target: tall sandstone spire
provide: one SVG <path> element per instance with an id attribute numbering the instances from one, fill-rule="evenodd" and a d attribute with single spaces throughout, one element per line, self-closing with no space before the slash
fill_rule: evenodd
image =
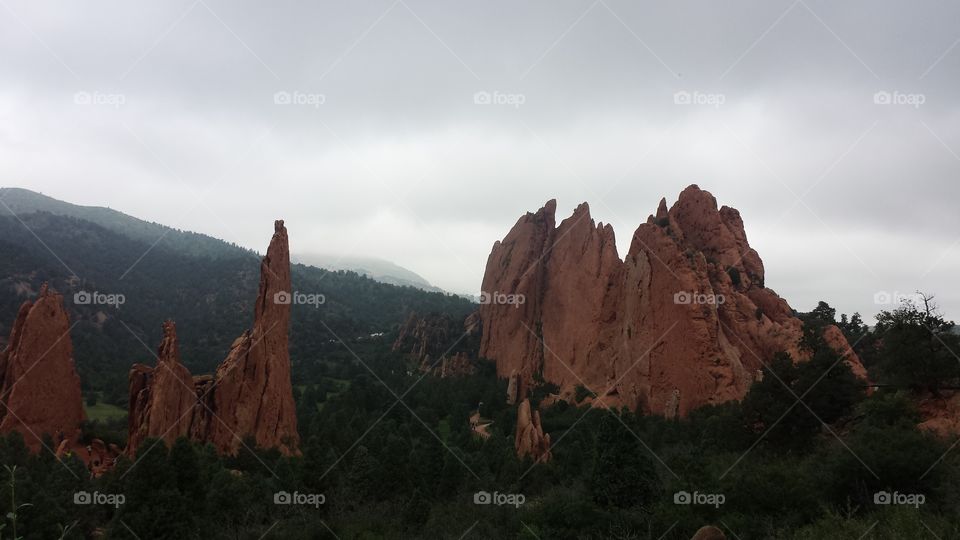
<path id="1" fill-rule="evenodd" d="M 253 326 L 234 341 L 226 359 L 219 365 L 214 376 L 192 376 L 180 362 L 175 326 L 169 321 L 164 324 L 164 338 L 159 350 L 157 367 L 152 368 L 138 364 L 130 371 L 130 420 L 127 452 L 133 454 L 146 437 L 162 438 L 168 444 L 180 436 L 213 444 L 220 453 L 236 454 L 249 436 L 259 448 L 276 448 L 286 455 L 299 454 L 299 440 L 291 382 L 288 343 L 290 312 L 291 275 L 287 232 L 282 221 L 277 221 L 270 245 L 261 263 L 261 273 Z"/>
<path id="2" fill-rule="evenodd" d="M 298 453 L 299 441 L 291 381 L 288 341 L 291 307 L 290 302 L 291 286 L 290 259 L 287 232 L 282 221 L 276 221 L 274 234 L 261 266 L 260 285 L 255 307 L 255 317 L 253 327 L 234 342 L 227 357 L 217 368 L 214 395 L 214 418 L 210 420 L 211 442 L 222 451 L 235 453 L 242 442 L 236 436 L 252 435 L 259 447 L 279 449 L 286 454 Z"/>
<path id="3" fill-rule="evenodd" d="M 739 212 L 729 207 L 718 208 L 713 195 L 693 184 L 684 190 L 670 209 L 662 199 L 656 212 L 635 231 L 626 258 L 619 259 L 612 226 L 594 223 L 586 202 L 555 227 L 556 202 L 552 200 L 536 213 L 524 215 L 502 241 L 496 242 L 488 259 L 482 288 L 493 299 L 523 294 L 524 303 L 485 303 L 479 308 L 483 331 L 480 356 L 496 361 L 499 376 L 519 378 L 521 400 L 536 376 L 559 386 L 562 397 L 571 398 L 577 385 L 584 384 L 607 404 L 668 416 L 683 416 L 696 407 L 741 398 L 776 352 L 786 351 L 799 361 L 807 356 L 799 346 L 803 326 L 786 301 L 764 286 L 764 268 L 758 253 L 749 246 Z M 836 326 L 825 330 L 825 340 L 844 357 L 855 374 L 865 378 L 865 370 Z"/>
<path id="4" fill-rule="evenodd" d="M 44 283 L 36 300 L 25 302 L 20 308 L 7 346 L 0 355 L 0 433 L 17 431 L 22 434 L 28 447 L 35 451 L 41 447 L 43 435 L 49 435 L 54 445 L 74 437 L 85 418 L 79 377 L 75 369 L 70 331 L 69 318 L 64 308 L 62 295 L 55 293 Z"/>

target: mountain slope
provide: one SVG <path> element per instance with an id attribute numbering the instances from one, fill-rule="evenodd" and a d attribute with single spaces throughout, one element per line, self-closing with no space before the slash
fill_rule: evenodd
<path id="1" fill-rule="evenodd" d="M 135 240 L 159 247 L 165 247 L 188 255 L 215 257 L 231 256 L 250 251 L 233 244 L 203 234 L 176 229 L 161 224 L 145 221 L 109 208 L 77 205 L 65 202 L 23 188 L 0 188 L 0 216 L 23 215 L 40 212 L 83 219 Z M 341 270 L 355 272 L 380 282 L 401 286 L 409 286 L 432 292 L 444 292 L 416 273 L 386 260 L 372 257 L 341 257 L 324 254 L 294 254 L 292 261 L 335 271 Z"/>
<path id="2" fill-rule="evenodd" d="M 292 255 L 293 261 L 334 271 L 341 270 L 355 272 L 380 282 L 400 286 L 409 286 L 432 292 L 444 292 L 439 288 L 434 286 L 417 273 L 386 260 L 372 257 L 339 256 L 327 254 L 296 254 Z"/>
<path id="3" fill-rule="evenodd" d="M 226 250 L 218 257 L 189 255 L 161 243 L 152 249 L 148 243 L 129 238 L 90 221 L 43 212 L 36 212 L 13 217 L 0 217 L 0 341 L 5 341 L 20 304 L 35 295 L 44 281 L 64 295 L 71 320 L 77 367 L 86 388 L 114 392 L 125 389 L 127 369 L 136 361 L 152 363 L 151 353 L 159 339 L 162 321 L 170 317 L 178 322 L 184 363 L 194 372 L 209 372 L 224 358 L 233 340 L 252 320 L 251 299 L 256 296 L 260 257 L 246 250 Z M 324 299 L 314 304 L 293 302 L 290 354 L 295 377 L 304 377 L 329 349 L 341 347 L 339 340 L 350 341 L 388 330 L 403 321 L 409 311 L 438 311 L 461 317 L 473 309 L 472 303 L 454 296 L 379 283 L 352 272 L 334 272 L 296 264 L 292 270 L 293 289 L 303 299 Z M 82 292 L 124 296 L 120 305 L 77 303 L 75 295 Z"/>

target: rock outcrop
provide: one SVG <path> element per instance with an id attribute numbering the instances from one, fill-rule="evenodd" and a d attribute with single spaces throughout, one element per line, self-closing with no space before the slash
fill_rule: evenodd
<path id="1" fill-rule="evenodd" d="M 128 451 L 135 452 L 145 438 L 160 438 L 170 445 L 180 436 L 189 436 L 197 401 L 193 379 L 189 371 L 181 362 L 175 324 L 171 320 L 163 323 L 163 339 L 158 351 L 156 368 L 136 363 L 129 373 L 130 397 L 128 423 Z"/>
<path id="2" fill-rule="evenodd" d="M 522 399 L 537 378 L 559 385 L 561 396 L 570 398 L 579 384 L 588 387 L 604 404 L 669 416 L 683 416 L 696 407 L 742 398 L 757 375 L 778 351 L 788 352 L 798 361 L 806 358 L 799 345 L 803 325 L 785 300 L 764 286 L 764 268 L 758 253 L 749 246 L 739 211 L 728 207 L 718 208 L 713 195 L 694 185 L 685 189 L 671 208 L 661 199 L 657 212 L 635 231 L 626 258 L 619 259 L 612 226 L 595 223 L 585 202 L 557 226 L 555 200 L 521 218 L 503 240 L 495 243 L 488 260 L 481 290 L 489 301 L 479 306 L 482 325 L 480 356 L 495 361 L 500 377 L 518 377 L 518 399 Z M 845 357 L 855 374 L 865 378 L 865 371 L 838 329 L 829 326 L 824 338 Z"/>
<path id="3" fill-rule="evenodd" d="M 253 326 L 234 341 L 226 359 L 219 365 L 214 376 L 204 375 L 193 377 L 180 362 L 175 327 L 172 322 L 166 322 L 156 368 L 136 364 L 130 372 L 130 410 L 128 452 L 133 453 L 145 437 L 158 437 L 169 443 L 180 436 L 212 444 L 222 454 L 236 454 L 249 436 L 259 448 L 275 448 L 285 455 L 299 455 L 299 443 L 291 381 L 288 345 L 291 285 L 289 251 L 287 232 L 282 221 L 277 221 L 271 243 L 261 263 L 261 273 Z"/>
<path id="4" fill-rule="evenodd" d="M 392 347 L 392 351 L 403 353 L 418 365 L 420 371 L 442 377 L 448 377 L 468 375 L 475 372 L 475 368 L 467 349 L 476 342 L 476 336 L 471 340 L 471 336 L 475 336 L 480 332 L 479 315 L 475 312 L 460 323 L 447 314 L 431 314 L 420 316 L 412 311 L 405 322 L 400 328 L 396 339 Z"/>
<path id="5" fill-rule="evenodd" d="M 272 239 L 261 265 L 260 285 L 255 307 L 254 326 L 234 342 L 227 357 L 217 368 L 213 395 L 215 419 L 210 421 L 210 440 L 221 451 L 235 454 L 242 442 L 240 438 L 251 434 L 257 445 L 263 448 L 279 448 L 283 454 L 299 454 L 299 436 L 297 431 L 295 406 L 292 391 L 288 343 L 291 305 L 287 299 L 292 291 L 288 237 L 283 221 L 277 221 Z"/>
<path id="6" fill-rule="evenodd" d="M 28 447 L 35 452 L 41 448 L 44 434 L 51 437 L 55 449 L 66 440 L 75 437 L 85 417 L 79 377 L 75 369 L 70 331 L 69 318 L 64 308 L 62 295 L 55 293 L 44 284 L 35 300 L 26 302 L 20 308 L 6 347 L 0 354 L 0 433 L 16 431 L 22 434 Z"/>
<path id="7" fill-rule="evenodd" d="M 525 399 L 520 404 L 518 408 L 515 438 L 515 449 L 518 457 L 530 457 L 534 462 L 543 463 L 550 461 L 552 457 L 550 449 L 551 445 L 550 435 L 544 433 L 541 424 L 539 410 L 532 410 L 529 399 Z"/>

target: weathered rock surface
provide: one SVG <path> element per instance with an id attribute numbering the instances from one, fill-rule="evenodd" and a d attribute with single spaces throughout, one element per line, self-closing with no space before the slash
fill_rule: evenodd
<path id="1" fill-rule="evenodd" d="M 128 424 L 128 451 L 134 453 L 145 438 L 160 438 L 170 445 L 180 436 L 189 436 L 197 400 L 192 376 L 189 371 L 181 362 L 175 324 L 170 320 L 163 324 L 163 339 L 158 351 L 156 368 L 136 363 L 129 373 L 130 396 Z"/>
<path id="2" fill-rule="evenodd" d="M 696 407 L 742 398 L 765 364 L 779 351 L 789 352 L 797 361 L 806 358 L 799 346 L 802 324 L 785 300 L 764 286 L 764 267 L 758 254 L 749 246 L 739 211 L 728 207 L 718 208 L 714 196 L 694 185 L 685 189 L 671 208 L 661 199 L 657 212 L 637 228 L 625 259 L 618 258 L 613 227 L 595 223 L 585 202 L 557 226 L 554 201 L 520 219 L 503 240 L 495 243 L 488 260 L 481 290 L 494 300 L 479 307 L 482 326 L 480 356 L 495 361 L 500 377 L 518 377 L 518 400 L 524 397 L 537 374 L 560 387 L 561 395 L 569 399 L 581 383 L 599 395 L 595 401 L 668 416 L 683 416 Z M 824 335 L 858 375 L 865 376 L 864 369 L 839 330 L 831 326 Z"/>
<path id="3" fill-rule="evenodd" d="M 210 441 L 222 452 L 235 453 L 241 447 L 243 437 L 251 435 L 260 448 L 279 448 L 283 454 L 299 454 L 299 441 L 291 381 L 288 344 L 291 303 L 278 301 L 281 293 L 288 294 L 292 292 L 288 237 L 283 221 L 276 221 L 274 234 L 266 254 L 261 263 L 260 287 L 256 301 L 253 327 L 234 342 L 227 358 L 217 367 L 213 397 L 214 405 L 213 410 L 214 418 L 210 422 Z"/>
<path id="4" fill-rule="evenodd" d="M 44 284 L 36 300 L 25 302 L 20 308 L 7 345 L 0 356 L 0 433 L 19 431 L 32 451 L 42 448 L 42 437 L 46 434 L 50 436 L 55 446 L 52 451 L 64 441 L 74 436 L 85 418 L 79 377 L 75 369 L 70 331 L 69 317 L 64 309 L 62 295 L 55 293 Z"/>
<path id="5" fill-rule="evenodd" d="M 137 446 L 145 437 L 156 437 L 165 440 L 168 444 L 180 436 L 213 444 L 220 453 L 236 454 L 249 436 L 259 448 L 276 448 L 286 455 L 299 454 L 299 443 L 291 381 L 288 342 L 290 319 L 290 303 L 284 300 L 291 292 L 290 264 L 287 232 L 282 221 L 277 221 L 270 245 L 261 263 L 261 274 L 253 327 L 235 340 L 227 357 L 218 367 L 215 375 L 192 376 L 180 362 L 175 326 L 166 322 L 156 368 L 136 364 L 130 372 L 130 415 L 128 452 L 135 452 Z"/>
<path id="6" fill-rule="evenodd" d="M 535 462 L 548 462 L 552 457 L 550 450 L 551 442 L 549 434 L 544 434 L 541 423 L 539 411 L 533 410 L 529 400 L 525 399 L 519 404 L 515 436 L 515 449 L 518 457 L 529 457 Z"/>
<path id="7" fill-rule="evenodd" d="M 468 337 L 477 334 L 480 330 L 478 313 L 471 314 L 460 324 L 447 314 L 429 314 L 421 317 L 416 312 L 411 312 L 404 324 L 400 327 L 397 338 L 392 347 L 392 351 L 405 353 L 409 358 L 417 363 L 421 372 L 428 372 L 441 377 L 447 377 L 468 375 L 476 371 L 470 356 L 464 349 L 469 348 Z"/>

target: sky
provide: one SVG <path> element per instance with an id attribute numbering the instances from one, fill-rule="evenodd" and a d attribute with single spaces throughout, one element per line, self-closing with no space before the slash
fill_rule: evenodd
<path id="1" fill-rule="evenodd" d="M 960 320 L 960 211 L 960 4 L 949 0 L 918 3 L 879 1 L 546 1 L 542 2 L 389 0 L 337 2 L 249 2 L 206 0 L 92 3 L 1 0 L 0 13 L 0 186 L 28 188 L 68 202 L 113 208 L 144 219 L 208 234 L 258 250 L 267 246 L 274 218 L 286 219 L 293 251 L 381 257 L 406 267 L 448 291 L 478 294 L 489 249 L 525 213 L 556 197 L 559 221 L 586 200 L 595 220 L 613 224 L 622 258 L 635 228 L 653 212 L 662 196 L 671 204 L 683 188 L 694 182 L 742 212 L 749 240 L 766 264 L 766 284 L 803 312 L 824 298 L 841 312 L 873 315 L 903 294 L 932 292 L 946 316 Z"/>

